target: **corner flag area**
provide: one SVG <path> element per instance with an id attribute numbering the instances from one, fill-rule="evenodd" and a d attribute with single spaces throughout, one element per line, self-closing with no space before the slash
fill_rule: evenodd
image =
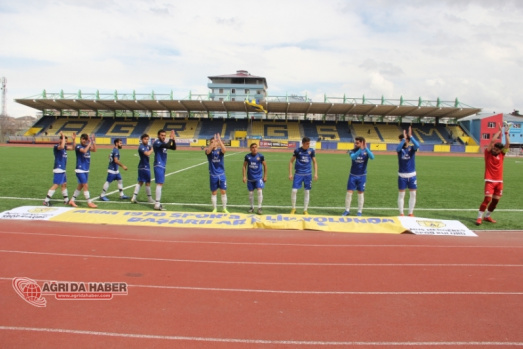
<path id="1" fill-rule="evenodd" d="M 312 230 L 346 233 L 371 233 L 394 234 L 409 233 L 423 235 L 478 236 L 459 221 L 440 220 L 416 217 L 379 217 L 375 216 L 359 217 L 315 215 L 299 215 L 279 214 L 257 215 L 253 214 L 190 212 L 113 210 L 90 209 L 59 207 L 24 206 L 0 213 L 0 219 L 33 220 L 45 220 L 59 222 L 87 224 L 103 224 L 137 226 L 184 228 L 245 229 Z"/>

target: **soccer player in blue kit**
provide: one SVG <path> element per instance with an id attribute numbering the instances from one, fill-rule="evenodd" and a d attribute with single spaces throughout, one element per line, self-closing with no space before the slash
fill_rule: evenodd
<path id="1" fill-rule="evenodd" d="M 295 150 L 289 164 L 289 180 L 293 180 L 291 195 L 291 200 L 292 208 L 290 214 L 295 214 L 296 210 L 296 205 L 297 191 L 304 185 L 304 215 L 308 215 L 308 208 L 310 197 L 310 192 L 312 185 L 313 174 L 312 169 L 314 164 L 314 180 L 318 180 L 318 168 L 315 154 L 315 150 L 310 148 L 310 140 L 307 136 L 302 139 L 302 144 L 300 148 Z M 295 174 L 293 179 L 292 169 L 295 161 Z"/>
<path id="2" fill-rule="evenodd" d="M 58 187 L 61 187 L 64 203 L 67 204 L 69 200 L 68 196 L 67 185 L 66 171 L 67 159 L 67 136 L 62 135 L 64 134 L 60 130 L 60 142 L 53 147 L 54 158 L 53 177 L 53 184 L 49 190 L 45 199 L 44 198 L 43 206 L 51 206 L 50 200 Z M 74 134 L 73 139 L 77 136 Z"/>
<path id="3" fill-rule="evenodd" d="M 105 196 L 111 182 L 115 180 L 117 181 L 117 186 L 119 190 L 120 198 L 122 200 L 129 199 L 129 197 L 123 194 L 123 183 L 121 175 L 119 172 L 119 167 L 122 167 L 127 172 L 127 166 L 120 162 L 120 153 L 119 151 L 122 147 L 122 141 L 119 137 L 113 140 L 114 146 L 111 153 L 109 157 L 108 173 L 106 181 L 103 186 L 102 192 L 99 198 L 103 201 L 109 201 L 109 199 Z"/>
<path id="4" fill-rule="evenodd" d="M 410 126 L 408 132 L 404 129 L 403 134 L 399 135 L 400 142 L 397 147 L 396 152 L 397 150 L 399 168 L 398 175 L 398 187 L 399 191 L 398 200 L 398 204 L 400 216 L 404 216 L 404 206 L 405 190 L 409 188 L 409 204 L 408 215 L 412 217 L 416 201 L 417 181 L 415 163 L 415 155 L 419 147 L 419 143 L 414 138 L 412 134 L 412 129 Z"/>
<path id="5" fill-rule="evenodd" d="M 347 185 L 347 192 L 345 200 L 345 210 L 342 215 L 346 216 L 350 214 L 350 207 L 352 199 L 353 190 L 358 190 L 358 205 L 357 216 L 362 216 L 362 212 L 364 201 L 364 192 L 366 184 L 367 164 L 369 159 L 373 160 L 374 156 L 370 149 L 366 147 L 366 142 L 364 137 L 355 137 L 355 148 L 349 152 L 352 161 L 350 173 Z"/>
<path id="6" fill-rule="evenodd" d="M 77 207 L 75 200 L 83 189 L 84 196 L 87 201 L 88 207 L 96 209 L 97 205 L 93 203 L 89 192 L 88 181 L 90 166 L 91 151 L 96 153 L 95 137 L 93 133 L 90 138 L 89 135 L 84 133 L 80 138 L 80 144 L 76 144 L 75 148 L 76 158 L 76 168 L 75 170 L 78 184 L 69 203 L 72 207 Z M 73 139 L 75 139 L 75 135 L 73 132 Z"/>
<path id="7" fill-rule="evenodd" d="M 213 213 L 217 213 L 217 190 L 220 189 L 222 206 L 224 213 L 229 213 L 226 207 L 227 205 L 227 196 L 226 191 L 227 187 L 225 170 L 224 165 L 224 157 L 226 149 L 221 139 L 220 134 L 216 133 L 210 141 L 209 145 L 205 150 L 209 165 L 211 200 L 213 207 Z"/>
<path id="8" fill-rule="evenodd" d="M 156 185 L 156 198 L 154 208 L 156 210 L 165 210 L 160 203 L 162 193 L 162 189 L 165 178 L 165 173 L 167 158 L 167 149 L 176 150 L 175 135 L 175 131 L 171 130 L 170 136 L 170 140 L 166 142 L 166 131 L 162 129 L 159 130 L 157 135 L 158 137 L 153 144 L 153 148 L 155 156 L 154 161 L 154 170 Z"/>
<path id="9" fill-rule="evenodd" d="M 254 189 L 257 189 L 257 202 L 258 204 L 257 213 L 262 214 L 263 191 L 265 183 L 267 180 L 267 166 L 265 160 L 264 155 L 258 152 L 258 146 L 255 142 L 250 145 L 250 153 L 246 154 L 244 158 L 244 162 L 242 170 L 243 176 L 243 182 L 247 184 L 249 195 L 250 208 L 248 212 L 253 214 L 254 210 Z"/>
<path id="10" fill-rule="evenodd" d="M 138 183 L 136 184 L 134 192 L 130 202 L 137 203 L 137 197 L 142 186 L 145 182 L 145 189 L 149 204 L 150 203 L 156 203 L 152 198 L 150 183 L 151 183 L 151 175 L 149 158 L 153 151 L 153 148 L 149 144 L 149 135 L 145 133 L 141 135 L 141 143 L 138 148 L 138 152 L 140 160 L 138 166 Z"/>

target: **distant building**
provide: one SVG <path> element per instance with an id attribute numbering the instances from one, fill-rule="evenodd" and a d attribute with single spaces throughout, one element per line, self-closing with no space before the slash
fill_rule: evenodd
<path id="1" fill-rule="evenodd" d="M 499 123 L 508 122 L 512 125 L 509 132 L 511 147 L 521 147 L 523 144 L 523 135 L 522 131 L 523 125 L 523 117 L 513 113 L 509 114 L 495 113 L 490 115 L 474 115 L 463 118 L 458 121 L 459 125 L 467 131 L 476 141 L 480 146 L 481 149 L 485 148 L 490 142 L 494 134 L 499 131 Z M 502 138 L 504 143 L 504 134 Z"/>
<path id="2" fill-rule="evenodd" d="M 208 85 L 210 92 L 210 100 L 219 101 L 232 101 L 243 102 L 247 100 L 251 101 L 254 100 L 258 103 L 264 102 L 267 96 L 267 91 L 268 85 L 265 77 L 251 75 L 247 70 L 238 70 L 235 74 L 211 76 L 207 77 L 212 81 Z M 228 116 L 235 118 L 246 118 L 248 113 L 234 112 L 230 112 Z M 227 112 L 210 112 L 213 117 L 227 118 Z M 249 112 L 249 117 L 262 118 L 265 114 L 261 112 Z"/>

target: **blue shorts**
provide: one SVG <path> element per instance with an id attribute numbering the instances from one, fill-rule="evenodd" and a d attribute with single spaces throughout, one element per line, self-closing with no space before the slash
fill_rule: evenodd
<path id="1" fill-rule="evenodd" d="M 122 180 L 122 178 L 120 174 L 121 173 L 115 174 L 108 173 L 106 182 L 110 183 L 115 180 Z"/>
<path id="2" fill-rule="evenodd" d="M 138 172 L 138 182 L 142 182 L 149 183 L 151 182 L 151 174 L 150 169 L 139 169 Z"/>
<path id="3" fill-rule="evenodd" d="M 266 183 L 262 180 L 264 179 L 256 179 L 258 180 L 247 181 L 247 185 L 248 191 L 252 191 L 255 189 L 264 189 L 264 184 Z"/>
<path id="4" fill-rule="evenodd" d="M 61 185 L 67 182 L 66 173 L 64 172 L 62 173 L 54 173 L 53 178 L 53 184 Z"/>
<path id="5" fill-rule="evenodd" d="M 407 188 L 410 190 L 416 190 L 417 188 L 417 178 L 416 176 L 412 176 L 414 177 L 406 178 L 398 177 L 398 189 L 400 190 L 404 190 Z"/>
<path id="6" fill-rule="evenodd" d="M 358 176 L 353 175 L 349 175 L 349 177 L 347 185 L 347 190 L 351 190 L 352 191 L 356 190 L 359 192 L 364 192 L 366 184 L 366 175 Z"/>
<path id="7" fill-rule="evenodd" d="M 215 192 L 218 188 L 222 190 L 227 190 L 226 177 L 225 173 L 220 175 L 212 176 L 211 174 L 210 179 L 210 188 L 211 192 Z"/>
<path id="8" fill-rule="evenodd" d="M 78 184 L 87 184 L 88 182 L 88 178 L 89 174 L 88 172 L 86 173 L 76 173 L 76 177 L 77 177 Z"/>
<path id="9" fill-rule="evenodd" d="M 154 167 L 155 181 L 158 184 L 163 184 L 165 180 L 165 168 L 159 167 Z"/>
<path id="10" fill-rule="evenodd" d="M 292 189 L 299 189 L 302 187 L 302 183 L 303 183 L 305 190 L 310 190 L 312 187 L 312 174 L 295 174 L 294 176 Z"/>

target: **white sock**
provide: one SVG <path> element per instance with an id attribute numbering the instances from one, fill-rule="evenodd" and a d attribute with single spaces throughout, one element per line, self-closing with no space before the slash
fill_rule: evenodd
<path id="1" fill-rule="evenodd" d="M 107 191 L 109 187 L 109 183 L 106 181 L 103 186 L 102 192 L 100 196 L 105 196 L 106 192 Z"/>
<path id="2" fill-rule="evenodd" d="M 253 208 L 254 206 L 254 193 L 253 191 L 249 191 L 249 197 L 250 207 Z"/>
<path id="3" fill-rule="evenodd" d="M 150 186 L 146 186 L 145 189 L 147 197 L 152 200 L 152 195 L 151 188 Z"/>
<path id="4" fill-rule="evenodd" d="M 364 194 L 362 193 L 358 193 L 358 212 L 361 213 L 364 205 Z"/>
<path id="5" fill-rule="evenodd" d="M 350 207 L 352 199 L 352 192 L 348 192 L 346 193 L 345 204 L 345 209 L 346 211 L 350 211 Z"/>
<path id="6" fill-rule="evenodd" d="M 413 214 L 414 208 L 415 208 L 416 200 L 416 191 L 410 191 L 409 194 L 409 214 Z"/>
<path id="7" fill-rule="evenodd" d="M 307 211 L 308 209 L 308 207 L 310 199 L 310 190 L 305 190 L 304 193 L 304 211 Z"/>
<path id="8" fill-rule="evenodd" d="M 400 214 L 404 214 L 404 203 L 405 191 L 401 192 L 399 192 L 398 197 L 398 206 Z"/>
<path id="9" fill-rule="evenodd" d="M 50 198 L 52 198 L 53 194 L 54 196 L 55 190 L 49 190 L 47 194 L 47 196 L 44 201 L 47 202 L 49 202 Z"/>
<path id="10" fill-rule="evenodd" d="M 156 193 L 155 191 L 156 197 L 156 203 L 159 204 L 160 204 L 162 193 L 162 186 L 157 185 L 156 188 Z"/>
<path id="11" fill-rule="evenodd" d="M 73 194 L 73 196 L 71 200 L 74 201 L 78 196 L 80 193 L 80 191 L 76 189 L 75 190 Z"/>
<path id="12" fill-rule="evenodd" d="M 217 207 L 217 195 L 215 195 L 211 194 L 211 202 L 213 206 L 213 209 L 216 209 Z"/>
<path id="13" fill-rule="evenodd" d="M 120 194 L 120 196 L 123 196 L 123 180 L 119 180 L 118 179 L 117 184 Z"/>
<path id="14" fill-rule="evenodd" d="M 258 208 L 261 208 L 262 207 L 263 197 L 263 192 L 262 190 L 258 190 L 258 197 L 257 195 L 258 203 Z"/>
<path id="15" fill-rule="evenodd" d="M 295 209 L 296 207 L 296 201 L 297 193 L 297 189 L 292 189 L 291 194 L 291 201 L 292 209 Z"/>
<path id="16" fill-rule="evenodd" d="M 222 206 L 225 211 L 227 204 L 227 196 L 226 194 L 222 194 L 221 197 Z"/>
<path id="17" fill-rule="evenodd" d="M 137 199 L 136 198 L 138 195 L 141 188 L 141 186 L 138 182 L 135 187 L 133 195 L 133 199 Z"/>
<path id="18" fill-rule="evenodd" d="M 89 191 L 84 191 L 83 193 L 85 198 L 89 204 L 91 202 L 90 195 Z"/>
<path id="19" fill-rule="evenodd" d="M 477 218 L 483 218 L 484 211 L 478 211 L 478 215 Z"/>

